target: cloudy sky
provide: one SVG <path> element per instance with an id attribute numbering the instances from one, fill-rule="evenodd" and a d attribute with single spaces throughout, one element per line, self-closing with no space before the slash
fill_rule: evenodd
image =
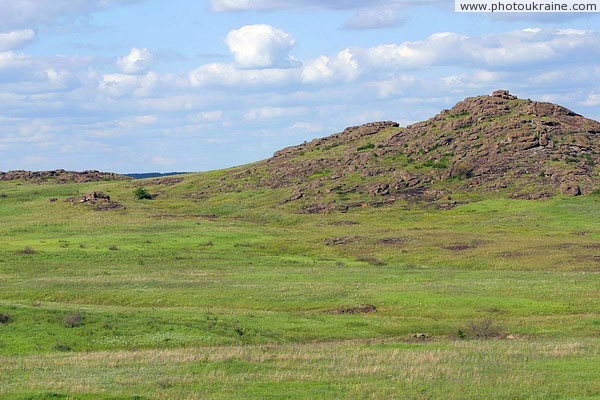
<path id="1" fill-rule="evenodd" d="M 506 15 L 454 14 L 452 0 L 41 0 L 0 0 L 0 169 L 95 169 L 122 172 L 163 171 L 198 171 L 227 167 L 266 158 L 279 148 L 339 131 L 348 126 L 376 120 L 395 120 L 404 125 L 427 118 L 465 98 L 504 87 L 520 97 L 557 102 L 587 116 L 600 120 L 600 14 Z"/>

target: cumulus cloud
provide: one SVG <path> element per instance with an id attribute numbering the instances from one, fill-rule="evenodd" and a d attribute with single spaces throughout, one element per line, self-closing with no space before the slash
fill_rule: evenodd
<path id="1" fill-rule="evenodd" d="M 146 48 L 141 48 L 133 47 L 128 55 L 121 57 L 117 59 L 117 64 L 125 74 L 136 74 L 146 72 L 152 64 L 154 58 L 152 53 Z"/>
<path id="2" fill-rule="evenodd" d="M 247 25 L 235 30 L 230 31 L 225 40 L 225 42 L 233 54 L 238 67 L 250 69 L 255 68 L 262 68 L 285 67 L 294 65 L 296 61 L 288 55 L 290 51 L 295 45 L 295 40 L 291 35 L 279 29 L 269 25 L 261 24 L 256 25 Z"/>
<path id="3" fill-rule="evenodd" d="M 29 29 L 23 30 L 17 30 L 5 33 L 0 33 L 0 51 L 5 51 L 14 49 L 19 48 L 30 42 L 34 40 L 35 34 L 33 30 Z"/>
<path id="4" fill-rule="evenodd" d="M 539 29 L 525 29 L 510 32 L 471 37 L 450 32 L 436 33 L 421 41 L 408 42 L 375 46 L 370 48 L 355 48 L 351 50 L 354 56 L 359 60 L 359 64 L 367 65 L 371 68 L 375 67 L 403 69 L 420 69 L 435 66 L 470 66 L 479 67 L 483 66 L 502 67 L 526 65 L 545 62 L 549 60 L 566 60 L 576 54 L 580 57 L 595 57 L 600 55 L 600 35 L 594 32 L 586 31 Z"/>
<path id="5" fill-rule="evenodd" d="M 302 82 L 307 83 L 329 82 L 338 80 L 349 81 L 354 80 L 359 74 L 359 64 L 354 55 L 350 49 L 341 50 L 335 57 L 321 56 L 316 59 L 307 62 L 302 72 Z"/>
<path id="6" fill-rule="evenodd" d="M 190 87 L 189 79 L 176 74 L 162 74 L 152 71 L 145 74 L 138 74 L 138 75 L 118 73 L 110 74 L 105 74 L 100 77 L 98 85 L 100 92 L 110 97 L 119 98 L 131 96 L 139 98 L 146 98 L 156 93 L 160 90 L 164 90 L 170 93 L 175 93 Z"/>
<path id="7" fill-rule="evenodd" d="M 494 69 L 502 70 L 546 65 L 551 60 L 555 65 L 555 70 L 559 68 L 557 64 L 571 62 L 573 57 L 594 59 L 600 56 L 600 36 L 597 32 L 568 29 L 526 29 L 516 31 L 478 36 L 470 36 L 449 32 L 435 33 L 422 40 L 379 45 L 365 48 L 361 47 L 346 48 L 334 55 L 323 55 L 305 61 L 300 65 L 289 68 L 250 69 L 241 67 L 237 64 L 213 63 L 203 65 L 189 73 L 190 85 L 197 87 L 221 86 L 226 87 L 237 86 L 245 88 L 280 87 L 291 85 L 321 85 L 355 81 L 362 78 L 384 82 L 377 87 L 380 97 L 388 97 L 400 93 L 409 83 L 402 74 L 412 71 L 441 67 L 472 68 L 476 71 L 448 76 L 443 81 L 450 85 L 459 82 L 474 88 L 498 78 L 498 73 Z M 252 65 L 272 65 L 270 61 L 260 61 Z M 243 66 L 251 65 L 250 61 L 242 62 Z"/>
<path id="8" fill-rule="evenodd" d="M 108 96 L 117 98 L 131 95 L 141 97 L 150 93 L 156 86 L 159 80 L 159 75 L 153 71 L 144 75 L 112 74 L 103 75 L 99 87 L 100 91 L 108 95 Z"/>
<path id="9" fill-rule="evenodd" d="M 494 71 L 482 70 L 476 70 L 464 73 L 443 77 L 441 80 L 445 87 L 452 89 L 453 88 L 466 88 L 475 89 L 485 87 L 491 84 L 497 83 L 501 81 L 503 74 Z"/>
<path id="10" fill-rule="evenodd" d="M 343 26 L 344 29 L 353 30 L 377 29 L 394 27 L 399 26 L 403 21 L 399 18 L 397 10 L 392 8 L 365 8 L 357 11 L 355 15 L 345 22 Z"/>

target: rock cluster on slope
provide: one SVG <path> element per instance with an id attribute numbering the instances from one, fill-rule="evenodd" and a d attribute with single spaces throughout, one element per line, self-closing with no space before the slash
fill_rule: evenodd
<path id="1" fill-rule="evenodd" d="M 489 95 L 468 98 L 428 120 L 402 128 L 395 122 L 380 122 L 347 128 L 342 132 L 278 151 L 269 160 L 236 169 L 221 178 L 217 191 L 237 191 L 253 188 L 291 188 L 291 196 L 285 201 L 298 203 L 304 212 L 325 212 L 350 206 L 383 204 L 403 199 L 434 201 L 446 199 L 456 192 L 498 192 L 508 196 L 534 199 L 552 196 L 560 193 L 568 195 L 588 194 L 599 188 L 600 162 L 600 123 L 583 117 L 563 107 L 550 103 L 519 99 L 503 89 Z"/>
<path id="2" fill-rule="evenodd" d="M 30 181 L 36 183 L 50 182 L 57 183 L 81 183 L 103 181 L 125 180 L 132 179 L 130 178 L 119 174 L 90 170 L 81 172 L 67 171 L 63 169 L 57 169 L 59 170 L 45 171 L 28 171 L 20 170 L 5 172 L 0 172 L 0 181 L 10 181 L 19 180 Z"/>

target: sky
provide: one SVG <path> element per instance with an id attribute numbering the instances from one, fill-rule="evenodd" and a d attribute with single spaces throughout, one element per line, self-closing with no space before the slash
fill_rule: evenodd
<path id="1" fill-rule="evenodd" d="M 453 0 L 35 0 L 0 0 L 0 170 L 92 169 L 125 173 L 157 171 L 202 171 L 229 167 L 268 158 L 277 149 L 339 132 L 347 126 L 382 120 L 392 120 L 404 125 L 427 119 L 465 98 L 506 88 L 519 97 L 558 103 L 588 117 L 600 120 L 600 14 L 455 14 Z"/>

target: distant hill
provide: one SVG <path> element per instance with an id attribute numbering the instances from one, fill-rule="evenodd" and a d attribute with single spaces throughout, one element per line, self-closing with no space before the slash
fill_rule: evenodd
<path id="1" fill-rule="evenodd" d="M 225 171 L 216 182 L 208 180 L 198 188 L 201 198 L 216 193 L 239 192 L 263 188 L 287 190 L 289 194 L 285 202 L 296 204 L 299 212 L 316 213 L 347 209 L 351 207 L 386 204 L 401 200 L 413 202 L 423 201 L 442 207 L 452 205 L 455 194 L 467 199 L 479 194 L 530 199 L 550 197 L 560 193 L 568 195 L 588 194 L 598 189 L 600 180 L 600 123 L 583 117 L 559 105 L 520 99 L 502 89 L 490 95 L 468 98 L 428 120 L 402 128 L 395 122 L 380 122 L 351 127 L 330 136 L 277 151 L 271 159 Z"/>
<path id="2" fill-rule="evenodd" d="M 104 181 L 126 180 L 131 178 L 126 176 L 114 173 L 91 170 L 79 172 L 73 171 L 67 171 L 62 169 L 47 171 L 31 171 L 17 170 L 5 172 L 0 172 L 0 181 L 13 181 L 17 180 L 30 181 L 36 183 L 50 182 L 57 183 L 80 183 Z"/>
<path id="3" fill-rule="evenodd" d="M 135 179 L 141 179 L 152 178 L 169 176 L 176 175 L 188 174 L 190 172 L 171 172 L 165 173 L 151 172 L 149 173 L 139 173 L 123 174 L 126 176 Z"/>

